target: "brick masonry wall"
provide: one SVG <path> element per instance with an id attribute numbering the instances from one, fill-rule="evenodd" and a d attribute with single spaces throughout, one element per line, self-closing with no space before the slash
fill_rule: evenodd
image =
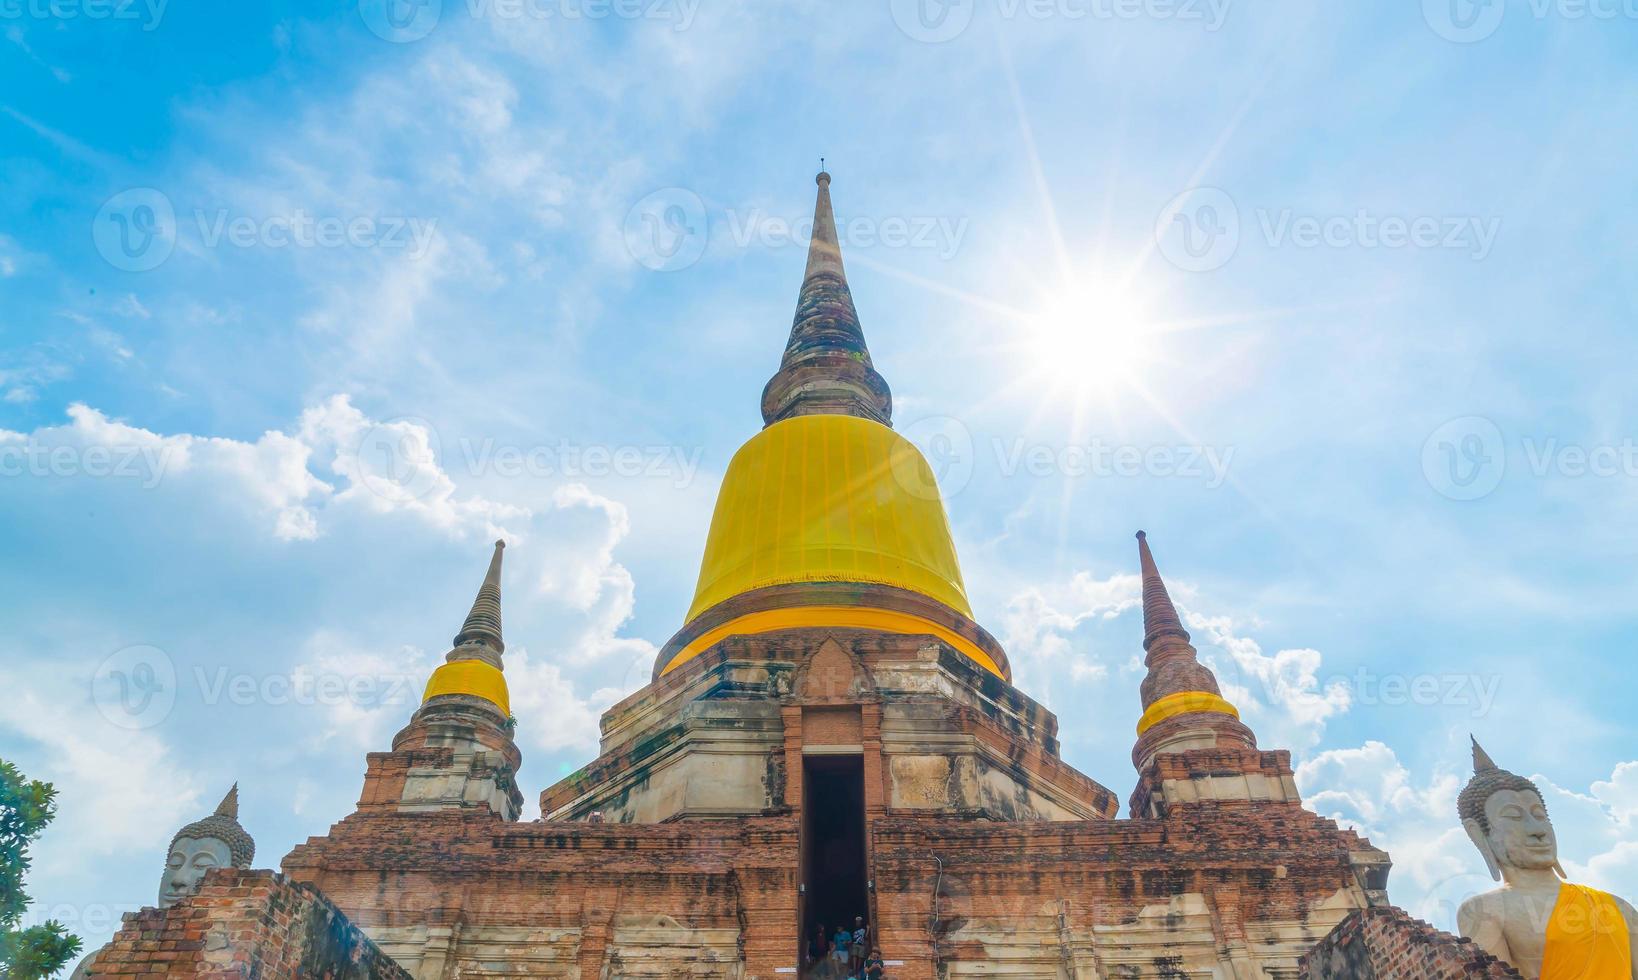
<path id="1" fill-rule="evenodd" d="M 268 980 L 409 980 L 410 975 L 388 958 L 331 903 L 314 891 L 269 871 L 225 869 L 211 872 L 197 895 L 169 909 L 149 908 L 127 917 L 119 933 L 86 970 L 89 977 L 152 977 L 255 978 Z"/>
<path id="2" fill-rule="evenodd" d="M 535 969 L 552 976 L 572 967 L 582 979 L 602 976 L 620 950 L 616 935 L 653 922 L 656 929 L 733 936 L 730 957 L 743 966 L 735 974 L 770 979 L 796 962 L 798 822 L 791 817 L 688 821 L 663 824 L 508 823 L 480 810 L 433 813 L 357 813 L 293 851 L 283 862 L 287 875 L 314 885 L 411 967 L 413 957 L 434 955 L 417 936 L 427 928 L 454 929 L 453 948 L 444 967 L 413 966 L 420 975 L 449 975 L 495 958 L 545 959 Z M 492 936 L 536 936 L 515 941 L 510 952 L 483 952 Z M 548 936 L 560 937 L 564 950 L 545 953 L 526 948 Z M 677 942 L 674 956 L 697 959 L 696 942 Z M 723 975 L 708 964 L 686 963 L 706 976 Z"/>
<path id="3" fill-rule="evenodd" d="M 1300 980 L 1464 980 L 1481 977 L 1490 980 L 1519 980 L 1519 974 L 1467 940 L 1442 932 L 1396 908 L 1371 908 L 1353 913 L 1302 959 Z"/>
<path id="4" fill-rule="evenodd" d="M 621 974 L 634 954 L 625 935 L 676 936 L 665 968 L 699 975 L 773 979 L 796 962 L 798 822 L 794 817 L 757 817 L 658 824 L 507 823 L 485 812 L 470 811 L 430 814 L 357 813 L 289 855 L 285 872 L 316 886 L 420 977 L 452 976 L 507 959 L 518 972 L 552 976 L 574 968 L 582 978 Z M 893 976 L 907 980 L 987 969 L 1026 946 L 1076 960 L 1140 946 L 1146 964 L 1176 946 L 1179 930 L 1200 932 L 1194 958 L 1215 962 L 1216 949 L 1245 949 L 1247 957 L 1276 957 L 1289 969 L 1348 912 L 1334 903 L 1358 898 L 1350 852 L 1366 845 L 1355 835 L 1294 805 L 1217 803 L 1184 807 L 1164 820 L 1005 823 L 878 813 L 871 818 L 872 913 L 886 957 L 906 962 Z M 706 963 L 686 935 L 726 937 Z M 1118 977 L 1172 976 L 1147 965 L 1141 972 L 1109 972 Z M 440 928 L 454 930 L 445 941 L 432 934 Z"/>
<path id="5" fill-rule="evenodd" d="M 885 818 L 874 826 L 876 908 L 883 950 L 908 965 L 896 975 L 911 980 L 993 961 L 1010 924 L 1035 922 L 1073 960 L 1097 937 L 1140 927 L 1145 911 L 1170 908 L 1187 896 L 1197 896 L 1208 929 L 1201 953 L 1210 956 L 1212 947 L 1247 947 L 1290 964 L 1326 934 L 1347 909 L 1320 914 L 1327 902 L 1359 900 L 1349 853 L 1366 842 L 1335 824 L 1291 804 L 1220 803 L 1186 807 L 1164 820 L 1141 820 L 999 824 L 942 819 Z M 1154 921 L 1159 932 L 1118 941 L 1163 949 L 1173 944 L 1179 924 L 1164 916 Z M 1158 968 L 1109 974 L 1124 977 L 1172 976 Z"/>

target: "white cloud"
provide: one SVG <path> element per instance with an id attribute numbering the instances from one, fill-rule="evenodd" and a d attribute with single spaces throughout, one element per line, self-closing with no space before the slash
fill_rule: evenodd
<path id="1" fill-rule="evenodd" d="M 406 513 L 452 535 L 511 536 L 508 525 L 522 535 L 532 517 L 530 510 L 460 491 L 439 461 L 436 431 L 415 419 L 373 420 L 354 407 L 346 395 L 337 395 L 304 411 L 293 432 L 267 431 L 254 442 L 189 434 L 162 434 L 113 419 L 93 407 L 77 403 L 69 407 L 70 425 L 40 428 L 22 439 L 30 454 L 7 456 L 8 466 L 49 469 L 41 475 L 96 478 L 109 475 L 145 489 L 197 487 L 223 500 L 238 502 L 265 521 L 265 525 L 277 540 L 314 540 L 324 531 L 321 515 L 330 510 L 358 509 L 375 514 Z M 611 542 L 600 552 L 606 565 Z"/>
<path id="2" fill-rule="evenodd" d="M 1265 744 L 1302 749 L 1317 744 L 1328 720 L 1349 710 L 1352 698 L 1346 683 L 1336 680 L 1322 687 L 1317 675 L 1324 659 L 1319 651 L 1307 648 L 1282 650 L 1269 657 L 1256 641 L 1241 635 L 1232 616 L 1206 616 L 1184 609 L 1183 618 L 1192 631 L 1203 657 L 1214 670 L 1226 697 L 1239 708 L 1243 716 Z M 1227 657 L 1211 656 L 1208 645 L 1219 648 Z"/>
<path id="3" fill-rule="evenodd" d="M 31 439 L 39 447 L 62 447 L 81 452 L 81 458 L 71 465 L 79 472 L 59 475 L 82 475 L 94 478 L 110 467 L 122 470 L 148 490 L 172 481 L 200 480 L 221 483 L 224 496 L 246 502 L 256 512 L 272 516 L 272 531 L 282 539 L 309 539 L 317 535 L 316 519 L 311 508 L 329 494 L 331 488 L 307 471 L 311 447 L 283 433 L 269 431 L 254 443 L 186 434 L 165 436 L 115 420 L 88 406 L 77 403 L 68 408 L 71 426 L 38 429 Z M 92 447 L 102 450 L 107 456 L 92 456 Z"/>
<path id="4" fill-rule="evenodd" d="M 358 752 L 385 750 L 392 733 L 404 724 L 419 704 L 426 680 L 439 663 L 438 655 L 410 645 L 386 651 L 369 648 L 333 630 L 320 630 L 306 641 L 301 660 L 292 670 L 292 690 L 300 693 L 300 702 L 314 708 L 323 722 L 306 726 L 308 749 L 322 752 L 330 742 L 338 740 L 344 743 L 327 751 Z"/>
<path id="5" fill-rule="evenodd" d="M 1139 576 L 1122 574 L 1100 579 L 1079 571 L 1066 582 L 1029 586 L 1015 593 L 1006 606 L 1002 642 L 1015 669 L 1015 682 L 1024 689 L 1045 691 L 1051 674 L 1061 669 L 1059 661 L 1072 660 L 1070 671 L 1076 681 L 1095 681 L 1107 676 L 1107 666 L 1078 651 L 1071 636 L 1080 625 L 1094 619 L 1112 619 L 1139 605 L 1141 586 Z"/>
<path id="6" fill-rule="evenodd" d="M 1410 876 L 1421 889 L 1470 869 L 1473 862 L 1459 849 L 1451 849 L 1452 841 L 1466 842 L 1454 816 L 1455 799 L 1462 785 L 1454 774 L 1441 772 L 1419 787 L 1390 747 L 1380 741 L 1370 741 L 1358 748 L 1324 751 L 1297 766 L 1296 777 L 1308 808 L 1356 828 L 1394 856 L 1400 877 Z"/>
<path id="7" fill-rule="evenodd" d="M 32 662 L 24 650 L 6 650 L 0 662 L 14 666 L 0 667 L 0 687 L 7 691 L 8 710 L 0 714 L 0 729 L 27 744 L 18 762 L 28 776 L 53 783 L 58 791 L 58 816 L 33 850 L 37 875 L 75 876 L 93 872 L 103 859 L 130 853 L 153 854 L 156 881 L 166 842 L 179 827 L 202 816 L 202 787 L 183 756 L 152 730 L 111 730 L 88 702 L 93 666 L 51 662 L 46 669 L 30 670 L 20 666 Z M 73 706 L 72 722 L 65 723 L 67 707 Z M 39 769 L 31 771 L 32 759 L 39 760 Z"/>
<path id="8" fill-rule="evenodd" d="M 1530 777 L 1541 789 L 1559 839 L 1563 866 L 1573 880 L 1619 894 L 1629 900 L 1638 900 L 1638 838 L 1633 825 L 1633 784 L 1638 775 L 1638 762 L 1625 762 L 1616 766 L 1609 780 L 1594 782 L 1585 793 L 1561 787 L 1539 773 Z"/>
<path id="9" fill-rule="evenodd" d="M 552 752 L 569 749 L 595 753 L 599 737 L 599 715 L 619 698 L 613 691 L 597 691 L 588 699 L 576 694 L 575 687 L 555 662 L 544 658 L 534 659 L 525 648 L 508 650 L 506 673 L 514 714 L 518 719 L 518 739 L 520 747 Z"/>
<path id="10" fill-rule="evenodd" d="M 356 506 L 377 514 L 404 512 L 416 515 L 435 527 L 455 534 L 477 532 L 489 537 L 509 537 L 503 521 L 523 528 L 531 518 L 529 510 L 474 495 L 462 496 L 439 460 L 439 434 L 424 420 L 405 418 L 377 421 L 362 414 L 345 395 L 337 395 L 303 412 L 298 436 L 340 480 L 344 487 L 334 498 L 337 505 Z"/>
<path id="11" fill-rule="evenodd" d="M 127 293 L 113 305 L 113 309 L 116 314 L 128 318 L 135 318 L 145 320 L 151 319 L 152 314 L 140 301 L 135 294 Z"/>
<path id="12" fill-rule="evenodd" d="M 1617 823 L 1624 827 L 1632 826 L 1634 817 L 1638 815 L 1638 762 L 1627 762 L 1616 767 L 1610 780 L 1592 783 L 1591 794 L 1603 803 Z"/>
<path id="13" fill-rule="evenodd" d="M 568 663 L 583 664 L 613 658 L 644 669 L 627 671 L 627 683 L 635 676 L 646 678 L 646 666 L 659 653 L 656 645 L 645 640 L 617 636 L 635 610 L 635 582 L 628 569 L 614 559 L 615 548 L 630 534 L 629 514 L 622 503 L 597 493 L 582 484 L 567 484 L 555 489 L 552 498 L 553 509 L 542 528 L 547 539 L 538 550 L 544 557 L 537 582 L 541 594 L 555 598 L 582 615 L 580 627 L 566 635 L 557 650 Z"/>

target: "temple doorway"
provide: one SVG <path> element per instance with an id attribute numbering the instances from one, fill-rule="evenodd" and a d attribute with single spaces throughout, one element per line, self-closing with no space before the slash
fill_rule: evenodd
<path id="1" fill-rule="evenodd" d="M 803 862 L 805 885 L 800 941 L 804 950 L 821 923 L 832 937 L 840 924 L 852 930 L 855 917 L 863 917 L 869 924 L 865 843 L 865 818 L 862 756 L 854 755 L 822 755 L 804 757 L 803 790 Z"/>

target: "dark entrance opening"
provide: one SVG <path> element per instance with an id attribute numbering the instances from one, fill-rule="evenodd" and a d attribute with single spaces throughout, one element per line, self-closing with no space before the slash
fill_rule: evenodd
<path id="1" fill-rule="evenodd" d="M 861 756 L 810 756 L 804 759 L 803 806 L 803 862 L 806 886 L 801 941 L 803 951 L 821 923 L 831 938 L 842 924 L 852 931 L 855 917 L 862 917 L 869 924 L 866 868 L 863 769 Z"/>

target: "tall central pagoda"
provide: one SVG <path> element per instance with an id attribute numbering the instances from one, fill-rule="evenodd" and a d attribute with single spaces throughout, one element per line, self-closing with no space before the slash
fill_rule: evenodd
<path id="1" fill-rule="evenodd" d="M 680 977 L 771 978 L 811 973 L 803 949 L 816 928 L 864 919 L 895 980 L 955 977 L 1296 979 L 1301 957 L 1353 911 L 1386 904 L 1387 855 L 1302 807 L 1286 751 L 1263 750 L 1198 657 L 1141 532 L 1137 559 L 1142 575 L 1146 677 L 1133 696 L 1144 708 L 1132 747 L 1137 781 L 1124 819 L 1116 794 L 1061 760 L 1056 716 L 1013 686 L 1006 651 L 974 620 L 936 480 L 920 452 L 892 428 L 892 393 L 871 358 L 843 266 L 826 173 L 820 173 L 811 246 L 788 343 L 760 402 L 765 427 L 741 447 L 726 470 L 687 619 L 658 655 L 651 682 L 603 714 L 599 756 L 540 795 L 541 820 L 524 823 L 501 634 L 502 547 L 497 546 L 478 598 L 418 709 L 387 751 L 370 754 L 358 810 L 283 859 L 283 880 L 342 917 L 406 975 L 429 980 L 462 977 Z"/>

